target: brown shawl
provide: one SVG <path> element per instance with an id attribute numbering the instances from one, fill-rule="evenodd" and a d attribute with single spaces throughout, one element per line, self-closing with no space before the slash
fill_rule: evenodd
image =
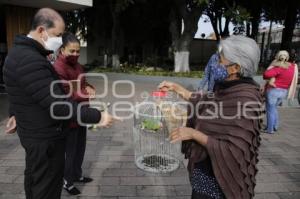
<path id="1" fill-rule="evenodd" d="M 187 121 L 187 125 L 204 133 L 209 136 L 206 149 L 194 141 L 185 141 L 182 145 L 182 151 L 189 160 L 189 168 L 190 172 L 194 168 L 194 164 L 203 160 L 209 155 L 213 169 L 214 174 L 226 198 L 233 199 L 246 199 L 253 198 L 254 194 L 254 188 L 256 183 L 255 178 L 257 171 L 256 165 L 258 161 L 258 148 L 260 144 L 260 134 L 262 110 L 262 97 L 258 85 L 250 78 L 243 78 L 243 79 L 227 82 L 217 85 L 216 84 L 214 96 L 210 96 L 206 95 L 202 96 L 196 93 L 193 94 L 191 100 L 195 107 L 198 102 L 216 102 L 219 111 L 215 111 L 217 106 L 202 103 L 198 108 L 198 118 L 195 113 L 193 117 Z M 241 112 L 246 111 L 246 116 L 228 118 L 220 117 L 220 115 L 231 116 L 236 116 L 240 107 Z M 205 118 L 202 116 L 212 115 L 210 111 L 218 113 L 213 118 Z M 259 116 L 261 119 L 252 119 L 251 116 Z M 247 105 L 246 104 L 250 102 L 255 102 Z"/>

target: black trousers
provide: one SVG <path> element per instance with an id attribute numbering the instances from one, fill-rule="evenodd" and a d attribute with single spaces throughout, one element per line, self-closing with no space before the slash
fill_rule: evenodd
<path id="1" fill-rule="evenodd" d="M 63 180 L 64 157 L 65 143 L 65 139 L 47 140 L 42 140 L 28 139 L 20 138 L 21 143 L 25 150 L 26 154 L 26 161 L 25 176 L 24 180 L 26 199 L 60 199 L 61 195 Z"/>
<path id="2" fill-rule="evenodd" d="M 70 128 L 67 130 L 66 139 L 66 158 L 65 163 L 64 178 L 67 184 L 69 185 L 73 185 L 74 181 L 79 178 L 82 177 L 82 165 L 86 148 L 86 127 L 80 127 L 76 128 Z"/>

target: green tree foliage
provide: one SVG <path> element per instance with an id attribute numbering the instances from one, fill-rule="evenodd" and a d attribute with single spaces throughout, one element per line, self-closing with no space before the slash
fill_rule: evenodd
<path id="1" fill-rule="evenodd" d="M 71 32 L 77 36 L 80 40 L 84 40 L 84 42 L 87 38 L 88 27 L 87 18 L 87 10 L 83 9 L 78 9 L 80 10 L 75 10 L 67 12 L 62 13 L 63 16 L 65 20 L 66 28 L 67 31 Z"/>

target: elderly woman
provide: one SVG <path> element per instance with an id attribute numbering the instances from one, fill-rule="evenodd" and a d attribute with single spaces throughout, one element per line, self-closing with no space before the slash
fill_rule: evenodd
<path id="1" fill-rule="evenodd" d="M 163 91 L 174 91 L 190 102 L 189 111 L 192 117 L 188 119 L 187 126 L 173 130 L 170 136 L 172 142 L 183 141 L 182 146 L 182 151 L 189 160 L 188 167 L 192 189 L 192 198 L 195 199 L 203 198 L 208 199 L 221 199 L 225 198 L 232 199 L 248 199 L 254 197 L 255 177 L 257 170 L 256 165 L 258 161 L 257 156 L 260 143 L 261 114 L 262 110 L 261 106 L 262 100 L 259 85 L 251 78 L 256 72 L 260 55 L 260 51 L 255 41 L 249 38 L 241 36 L 232 36 L 220 42 L 219 50 L 220 62 L 228 73 L 228 77 L 223 81 L 215 85 L 213 96 L 190 92 L 181 86 L 171 82 L 162 82 L 158 87 Z"/>

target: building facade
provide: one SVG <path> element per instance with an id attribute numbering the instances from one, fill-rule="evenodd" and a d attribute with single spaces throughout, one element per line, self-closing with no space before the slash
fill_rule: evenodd
<path id="1" fill-rule="evenodd" d="M 52 8 L 59 11 L 67 11 L 76 9 L 89 7 L 93 6 L 93 0 L 0 0 L 0 62 L 0 72 L 1 70 L 0 79 L 0 84 L 3 83 L 2 76 L 2 69 L 6 55 L 8 51 L 11 47 L 13 42 L 14 37 L 18 34 L 27 34 L 30 30 L 31 21 L 36 10 L 43 7 L 47 7 Z"/>

